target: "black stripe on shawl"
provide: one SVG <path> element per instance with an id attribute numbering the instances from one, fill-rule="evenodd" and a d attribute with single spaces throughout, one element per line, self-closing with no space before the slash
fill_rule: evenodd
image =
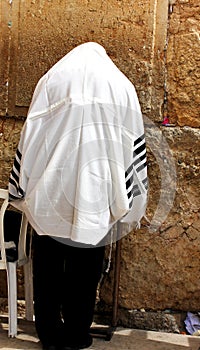
<path id="1" fill-rule="evenodd" d="M 134 141 L 133 162 L 128 168 L 125 172 L 125 178 L 126 184 L 127 196 L 129 200 L 129 208 L 132 208 L 133 198 L 141 194 L 141 193 L 140 189 L 138 185 L 134 185 L 133 180 L 134 180 L 133 173 L 133 167 L 137 167 L 135 166 L 138 165 L 136 171 L 139 172 L 146 167 L 147 164 L 146 159 L 146 150 L 145 135 L 143 134 Z M 147 181 L 146 183 L 144 179 L 144 186 L 147 186 Z M 130 176 L 128 180 L 127 177 Z"/>
<path id="2" fill-rule="evenodd" d="M 131 173 L 129 172 L 133 171 L 133 162 L 125 172 L 125 178 L 127 178 L 127 176 Z"/>
<path id="3" fill-rule="evenodd" d="M 20 153 L 19 149 L 17 149 L 16 154 L 18 157 L 20 161 L 22 157 L 21 151 Z"/>
<path id="4" fill-rule="evenodd" d="M 133 174 L 126 182 L 126 189 L 127 189 L 131 186 L 133 185 Z"/>
<path id="5" fill-rule="evenodd" d="M 146 159 L 146 151 L 145 153 L 134 161 L 133 164 L 135 166 L 141 161 L 145 159 Z"/>
<path id="6" fill-rule="evenodd" d="M 9 193 L 9 201 L 16 200 L 22 199 L 20 198 L 22 197 L 18 197 L 13 195 Z"/>
<path id="7" fill-rule="evenodd" d="M 15 157 L 14 162 L 14 167 L 18 170 L 16 171 L 20 172 L 20 164 Z"/>
<path id="8" fill-rule="evenodd" d="M 138 186 L 139 185 L 134 185 L 133 187 L 127 194 L 129 200 L 131 199 L 131 201 L 129 201 L 129 209 L 133 206 L 132 205 L 134 197 L 135 197 L 141 194 L 140 190 Z"/>
<path id="9" fill-rule="evenodd" d="M 144 139 L 145 135 L 143 133 L 143 135 L 139 137 L 139 138 L 134 141 L 134 146 L 136 146 L 138 144 Z"/>
<path id="10" fill-rule="evenodd" d="M 136 170 L 138 172 L 139 172 L 144 169 L 147 165 L 147 162 L 145 162 L 139 166 Z"/>
<path id="11" fill-rule="evenodd" d="M 10 177 L 9 180 L 10 185 L 11 183 L 18 191 L 18 186 L 16 182 Z"/>
<path id="12" fill-rule="evenodd" d="M 132 194 L 134 198 L 135 197 L 140 194 L 141 194 L 141 192 L 138 185 L 134 185 L 131 190 L 127 193 L 129 199 L 131 196 Z"/>
<path id="13" fill-rule="evenodd" d="M 127 191 L 128 200 L 133 194 L 133 188 L 128 192 Z"/>
<path id="14" fill-rule="evenodd" d="M 12 170 L 10 175 L 9 182 L 16 190 L 19 195 L 20 196 L 11 195 L 13 194 L 9 193 L 9 201 L 15 200 L 23 198 L 25 194 L 23 190 L 19 185 L 19 177 L 18 173 L 20 173 L 21 161 L 22 156 L 21 152 L 17 149 L 14 161 Z"/>
<path id="15" fill-rule="evenodd" d="M 18 186 L 16 182 L 10 177 L 9 179 L 9 183 L 14 186 L 18 193 L 23 197 L 24 197 L 24 193 L 25 194 L 23 190 L 20 186 Z"/>
<path id="16" fill-rule="evenodd" d="M 19 176 L 15 173 L 14 169 L 12 169 L 11 174 L 13 177 L 17 182 L 18 184 L 19 182 Z"/>
<path id="17" fill-rule="evenodd" d="M 134 149 L 133 156 L 134 158 L 137 154 L 138 155 L 146 149 L 146 145 L 145 140 L 138 148 Z"/>
<path id="18" fill-rule="evenodd" d="M 133 197 L 131 201 L 129 204 L 129 209 L 131 209 L 133 204 Z"/>

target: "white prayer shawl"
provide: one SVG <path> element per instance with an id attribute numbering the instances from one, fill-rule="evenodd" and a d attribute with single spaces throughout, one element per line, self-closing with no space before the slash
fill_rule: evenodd
<path id="1" fill-rule="evenodd" d="M 55 237 L 69 238 L 73 241 L 88 244 L 96 245 L 106 236 L 113 224 L 119 220 L 130 223 L 134 222 L 138 223 L 145 213 L 147 197 L 147 175 L 145 142 L 142 116 L 136 93 L 133 85 L 113 63 L 102 46 L 96 43 L 85 43 L 75 48 L 57 63 L 39 80 L 34 93 L 26 121 L 21 132 L 21 136 L 9 181 L 9 192 L 11 204 L 25 213 L 30 223 L 39 235 L 49 235 Z"/>

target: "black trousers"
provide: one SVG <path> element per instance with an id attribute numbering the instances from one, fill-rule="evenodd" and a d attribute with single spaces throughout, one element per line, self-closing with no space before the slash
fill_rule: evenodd
<path id="1" fill-rule="evenodd" d="M 46 236 L 39 236 L 35 233 L 34 240 L 33 269 L 34 297 L 35 319 L 35 324 L 39 339 L 45 345 L 54 345 L 58 344 L 71 345 L 83 344 L 87 341 L 91 324 L 93 320 L 93 316 L 98 283 L 101 276 L 104 254 L 104 246 L 94 248 L 76 247 L 61 243 L 50 237 Z"/>

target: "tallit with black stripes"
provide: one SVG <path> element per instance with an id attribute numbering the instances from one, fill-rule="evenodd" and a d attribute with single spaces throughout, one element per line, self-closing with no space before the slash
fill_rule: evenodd
<path id="1" fill-rule="evenodd" d="M 38 234 L 44 234 L 56 237 L 70 238 L 72 241 L 95 245 L 103 239 L 114 224 L 119 220 L 130 223 L 139 223 L 146 211 L 148 185 L 145 137 L 142 114 L 134 86 L 116 66 L 108 56 L 104 48 L 96 43 L 85 43 L 75 48 L 54 65 L 39 81 L 34 92 L 27 118 L 22 130 L 20 139 L 9 181 L 9 191 L 10 201 L 12 205 L 25 212 L 29 221 Z"/>

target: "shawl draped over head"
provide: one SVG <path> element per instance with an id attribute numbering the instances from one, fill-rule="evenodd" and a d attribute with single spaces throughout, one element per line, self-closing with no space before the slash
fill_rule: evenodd
<path id="1" fill-rule="evenodd" d="M 27 118 L 22 130 L 20 139 L 9 181 L 9 195 L 11 204 L 25 213 L 30 223 L 39 235 L 47 234 L 54 237 L 69 238 L 73 241 L 87 244 L 96 245 L 104 238 L 115 222 L 120 221 L 130 223 L 139 222 L 145 213 L 147 197 L 147 178 L 146 155 L 143 121 L 137 96 L 133 85 L 114 64 L 103 47 L 96 43 L 89 42 L 76 47 L 53 66 L 39 81 L 34 92 Z"/>

